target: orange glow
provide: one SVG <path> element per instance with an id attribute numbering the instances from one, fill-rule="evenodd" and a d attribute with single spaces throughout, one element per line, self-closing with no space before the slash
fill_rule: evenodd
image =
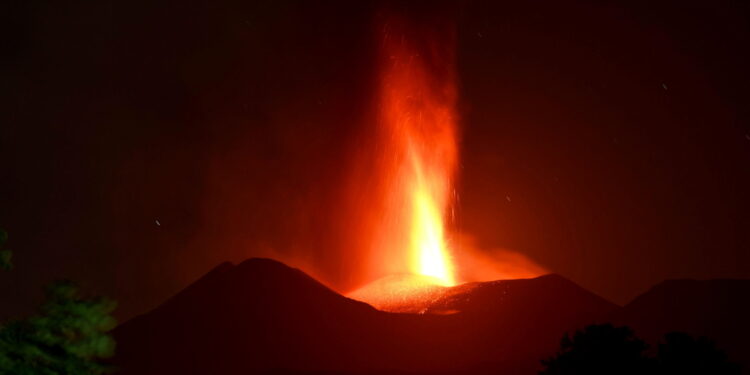
<path id="1" fill-rule="evenodd" d="M 430 305 L 448 291 L 450 287 L 440 286 L 441 281 L 431 277 L 408 274 L 398 274 L 384 277 L 366 285 L 348 294 L 350 298 L 365 302 L 380 310 L 392 312 L 411 313 L 425 313 Z"/>
<path id="2" fill-rule="evenodd" d="M 436 206 L 435 202 L 428 193 L 419 188 L 415 191 L 413 211 L 414 216 L 411 223 L 411 241 L 409 249 L 412 259 L 410 263 L 412 272 L 420 275 L 433 277 L 443 285 L 451 285 L 455 283 L 452 267 L 443 233 L 443 224 L 441 215 Z"/>
<path id="3" fill-rule="evenodd" d="M 428 308 L 435 300 L 456 288 L 449 288 L 459 283 L 536 276 L 546 271 L 524 255 L 506 249 L 479 249 L 469 235 L 461 234 L 453 227 L 454 183 L 458 163 L 457 98 L 455 64 L 455 33 L 452 25 L 431 19 L 422 23 L 409 23 L 395 15 L 381 19 L 382 32 L 379 36 L 379 72 L 376 90 L 376 113 L 363 141 L 357 143 L 353 174 L 345 191 L 352 203 L 352 215 L 346 223 L 352 234 L 354 248 L 366 249 L 362 278 L 366 283 L 348 294 L 351 298 L 366 302 L 384 311 L 420 313 L 452 313 Z"/>
<path id="4" fill-rule="evenodd" d="M 455 93 L 452 52 L 434 40 L 421 40 L 420 50 L 403 35 L 386 28 L 381 48 L 382 60 L 379 93 L 379 113 L 378 124 L 384 132 L 384 148 L 393 156 L 386 193 L 390 207 L 386 207 L 385 223 L 374 246 L 387 246 L 399 248 L 406 260 L 407 272 L 430 277 L 445 286 L 455 285 L 456 281 L 446 235 L 446 215 L 451 206 L 452 186 L 457 160 Z M 386 254 L 386 249 L 376 249 L 377 253 Z"/>

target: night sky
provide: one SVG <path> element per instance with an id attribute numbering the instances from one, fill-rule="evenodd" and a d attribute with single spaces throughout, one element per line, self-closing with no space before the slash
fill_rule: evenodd
<path id="1" fill-rule="evenodd" d="M 342 293 L 362 284 L 361 257 L 346 234 L 350 225 L 340 212 L 343 183 L 362 128 L 371 124 L 375 72 L 374 16 L 384 4 L 364 1 L 102 1 L 88 2 L 7 1 L 0 8 L 0 226 L 8 231 L 17 269 L 0 274 L 0 318 L 29 312 L 41 297 L 41 286 L 58 277 L 74 278 L 89 290 L 118 299 L 120 320 L 149 310 L 224 260 L 239 261 L 252 256 L 273 256 L 297 265 Z M 432 2 L 388 3 L 416 20 L 438 14 L 454 18 L 457 30 L 461 149 L 456 226 L 486 249 L 509 248 L 617 303 L 624 304 L 659 281 L 670 278 L 750 278 L 750 5 L 737 1 L 580 1 L 563 2 L 462 1 L 435 6 Z"/>

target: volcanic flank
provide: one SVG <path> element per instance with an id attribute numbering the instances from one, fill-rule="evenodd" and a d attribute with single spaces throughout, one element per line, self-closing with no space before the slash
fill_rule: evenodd
<path id="1" fill-rule="evenodd" d="M 232 374 L 265 372 L 275 370 L 306 372 L 314 371 L 373 372 L 390 370 L 420 372 L 455 371 L 463 373 L 477 368 L 534 372 L 540 356 L 553 352 L 562 331 L 580 326 L 615 310 L 616 306 L 557 275 L 528 279 L 469 284 L 445 289 L 438 299 L 422 302 L 423 314 L 397 314 L 380 311 L 366 304 L 341 296 L 300 271 L 268 259 L 250 259 L 238 265 L 224 263 L 150 313 L 136 318 L 119 327 L 115 333 L 118 344 L 117 363 L 125 374 Z M 429 314 L 444 311 L 456 312 L 449 315 Z"/>
<path id="2" fill-rule="evenodd" d="M 746 320 L 748 281 L 729 280 L 711 281 L 667 281 L 621 308 L 554 274 L 535 278 L 474 283 L 441 289 L 433 298 L 420 300 L 418 314 L 384 312 L 336 293 L 299 270 L 273 260 L 254 258 L 237 265 L 222 264 L 154 310 L 125 323 L 114 331 L 118 346 L 116 362 L 124 375 L 292 373 L 482 374 L 487 373 L 533 374 L 539 369 L 539 360 L 554 353 L 563 332 L 594 323 L 611 322 L 631 325 L 655 337 L 673 329 L 709 336 L 728 346 L 727 350 L 737 361 L 748 357 L 750 350 L 741 338 L 750 333 Z M 721 312 L 734 310 L 737 314 L 726 315 Z M 714 306 L 730 308 L 715 311 Z"/>

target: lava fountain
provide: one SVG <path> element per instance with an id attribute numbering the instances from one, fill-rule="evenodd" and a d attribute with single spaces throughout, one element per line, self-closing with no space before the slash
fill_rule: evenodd
<path id="1" fill-rule="evenodd" d="M 451 82 L 435 82 L 435 77 L 430 76 L 423 57 L 410 50 L 407 41 L 400 39 L 395 41 L 387 40 L 390 62 L 386 68 L 382 90 L 382 122 L 391 134 L 394 146 L 399 148 L 405 157 L 398 169 L 394 194 L 401 195 L 410 203 L 402 209 L 409 227 L 408 238 L 409 269 L 412 273 L 435 278 L 445 285 L 451 285 L 455 283 L 446 237 L 445 225 L 452 189 L 452 179 L 455 171 L 457 150 L 455 136 L 456 131 L 453 100 L 455 91 Z M 440 86 L 434 91 L 436 83 Z"/>
<path id="2" fill-rule="evenodd" d="M 458 149 L 457 142 L 456 88 L 454 66 L 454 39 L 452 31 L 424 29 L 415 30 L 406 28 L 404 23 L 392 17 L 384 22 L 379 47 L 379 67 L 377 125 L 378 156 L 374 173 L 378 177 L 380 205 L 376 207 L 377 215 L 371 222 L 375 228 L 370 243 L 371 253 L 380 259 L 379 265 L 386 264 L 391 278 L 387 285 L 367 286 L 351 294 L 355 298 L 372 302 L 374 293 L 381 297 L 386 289 L 402 296 L 428 285 L 451 286 L 457 282 L 453 265 L 447 227 L 451 215 L 454 194 L 453 183 L 457 166 Z"/>

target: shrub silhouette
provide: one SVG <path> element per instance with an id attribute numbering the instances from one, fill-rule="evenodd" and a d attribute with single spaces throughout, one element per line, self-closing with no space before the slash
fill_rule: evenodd
<path id="1" fill-rule="evenodd" d="M 637 338 L 629 327 L 615 327 L 609 324 L 587 326 L 581 331 L 576 331 L 572 337 L 566 333 L 561 340 L 560 349 L 554 357 L 541 361 L 546 368 L 539 374 L 546 375 L 579 374 L 577 375 L 602 374 L 624 375 L 629 374 L 645 374 L 653 367 L 648 359 L 643 355 L 647 347 L 645 342 Z"/>
<path id="2" fill-rule="evenodd" d="M 11 321 L 0 328 L 0 374 L 33 375 L 87 375 L 102 374 L 110 371 L 109 367 L 99 362 L 100 358 L 110 357 L 114 351 L 115 341 L 106 333 L 117 324 L 110 314 L 114 307 L 114 302 L 99 298 L 86 298 L 81 296 L 76 286 L 69 282 L 56 282 L 47 288 L 46 299 L 39 314 L 24 320 Z"/>
<path id="3" fill-rule="evenodd" d="M 660 374 L 673 374 L 688 375 L 695 374 L 740 375 L 740 367 L 733 363 L 729 362 L 725 353 L 716 347 L 714 343 L 703 336 L 696 339 L 685 333 L 679 332 L 673 332 L 665 335 L 665 342 L 658 345 L 658 369 Z"/>
<path id="4" fill-rule="evenodd" d="M 70 281 L 60 281 L 52 284 L 46 288 L 45 301 L 36 315 L 26 319 L 10 321 L 0 326 L 0 375 L 10 374 L 17 375 L 95 375 L 111 372 L 111 367 L 101 363 L 100 359 L 112 356 L 114 352 L 115 342 L 108 332 L 115 327 L 117 321 L 110 315 L 116 306 L 114 302 L 103 298 L 83 296 L 78 287 Z M 10 259 L 11 253 L 6 249 L 7 253 L 0 253 L 0 267 L 7 269 L 11 267 Z"/>
<path id="5" fill-rule="evenodd" d="M 646 356 L 647 344 L 635 336 L 633 330 L 626 326 L 616 327 L 610 324 L 592 325 L 575 332 L 572 338 L 567 333 L 562 337 L 560 351 L 553 357 L 542 361 L 544 368 L 539 375 L 568 375 L 609 374 L 622 375 L 631 374 L 690 375 L 740 375 L 740 367 L 728 361 L 726 354 L 715 346 L 713 342 L 703 337 L 696 339 L 686 333 L 674 332 L 666 334 L 663 343 L 659 343 L 656 357 Z"/>

